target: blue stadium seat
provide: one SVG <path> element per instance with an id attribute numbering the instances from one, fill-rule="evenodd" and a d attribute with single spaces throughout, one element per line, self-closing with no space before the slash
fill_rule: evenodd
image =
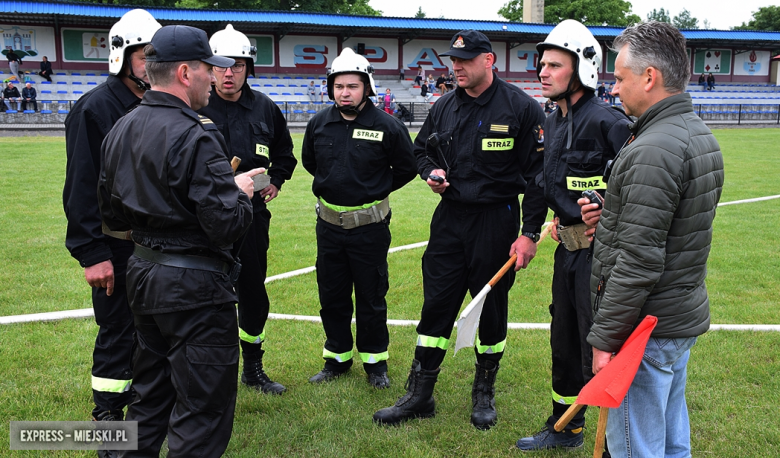
<path id="1" fill-rule="evenodd" d="M 23 113 L 26 114 L 31 114 L 36 112 L 33 110 L 24 110 Z"/>
<path id="2" fill-rule="evenodd" d="M 53 112 L 50 110 L 41 110 L 40 113 L 43 114 L 50 114 Z"/>
<path id="3" fill-rule="evenodd" d="M 18 111 L 16 110 L 6 110 L 5 113 L 9 114 L 18 113 Z"/>
<path id="4" fill-rule="evenodd" d="M 58 114 L 68 114 L 69 112 L 69 110 L 65 109 L 60 109 L 59 111 L 58 109 Z"/>

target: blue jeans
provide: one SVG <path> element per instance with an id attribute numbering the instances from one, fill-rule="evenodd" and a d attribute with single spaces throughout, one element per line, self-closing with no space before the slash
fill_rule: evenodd
<path id="1" fill-rule="evenodd" d="M 610 452 L 613 458 L 690 457 L 690 429 L 685 394 L 687 371 L 687 364 L 690 354 L 690 348 L 696 343 L 696 336 L 685 338 L 650 338 L 636 376 L 622 404 L 618 408 L 610 409 L 606 433 Z"/>

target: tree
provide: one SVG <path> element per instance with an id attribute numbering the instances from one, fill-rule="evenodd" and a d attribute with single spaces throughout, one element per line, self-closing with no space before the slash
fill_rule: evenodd
<path id="1" fill-rule="evenodd" d="M 418 11 L 416 12 L 414 17 L 417 18 L 426 18 L 426 14 L 422 9 L 420 5 L 418 8 Z"/>
<path id="2" fill-rule="evenodd" d="M 702 28 L 707 30 L 712 29 L 712 27 L 710 22 L 708 19 L 704 19 Z"/>
<path id="3" fill-rule="evenodd" d="M 747 24 L 743 22 L 741 26 L 732 27 L 733 29 L 752 30 L 759 30 L 780 31 L 780 6 L 768 6 L 759 8 L 757 12 L 753 12 L 753 19 L 748 22 Z"/>
<path id="4" fill-rule="evenodd" d="M 376 10 L 369 5 L 369 0 L 115 0 L 81 0 L 90 3 L 114 3 L 137 6 L 177 7 L 182 8 L 215 9 L 267 10 L 282 11 L 298 11 L 331 13 L 357 15 L 382 16 L 382 11 Z"/>
<path id="5" fill-rule="evenodd" d="M 630 26 L 641 21 L 640 17 L 631 13 L 632 4 L 624 0 L 545 0 L 544 22 L 556 24 L 566 19 L 575 19 L 587 25 L 599 25 Z M 522 22 L 523 9 L 522 0 L 509 0 L 497 13 L 512 22 Z"/>
<path id="6" fill-rule="evenodd" d="M 679 15 L 675 16 L 672 21 L 672 24 L 679 29 L 698 29 L 698 19 L 691 16 L 691 13 L 687 9 L 683 8 Z"/>
<path id="7" fill-rule="evenodd" d="M 647 14 L 647 22 L 655 21 L 660 22 L 671 23 L 672 21 L 670 16 L 668 12 L 663 8 L 659 10 L 653 9 L 653 11 Z"/>

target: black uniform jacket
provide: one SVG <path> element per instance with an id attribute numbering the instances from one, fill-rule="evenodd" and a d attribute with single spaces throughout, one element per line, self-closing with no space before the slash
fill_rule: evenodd
<path id="1" fill-rule="evenodd" d="M 312 187 L 314 195 L 323 199 L 329 204 L 352 207 L 359 206 L 383 199 L 412 180 L 415 175 L 415 163 L 410 136 L 407 129 L 399 120 L 377 108 L 369 102 L 362 109 L 355 120 L 349 122 L 343 118 L 335 105 L 322 110 L 309 120 L 304 137 L 301 157 L 304 168 L 314 176 Z"/>
<path id="2" fill-rule="evenodd" d="M 233 242 L 243 234 L 252 222 L 252 205 L 247 195 L 240 191 L 234 181 L 223 138 L 211 120 L 194 112 L 180 99 L 167 93 L 151 90 L 146 92 L 141 105 L 119 121 L 103 143 L 102 154 L 103 160 L 98 191 L 101 214 L 111 230 L 133 230 L 133 239 L 136 243 L 160 252 L 212 257 L 232 263 L 231 249 Z M 133 311 L 138 314 L 170 312 L 237 301 L 227 274 L 165 266 L 130 257 L 127 274 L 128 294 Z"/>
<path id="3" fill-rule="evenodd" d="M 3 97 L 6 98 L 21 98 L 21 96 L 17 87 L 10 88 L 6 86 L 3 90 Z"/>
<path id="4" fill-rule="evenodd" d="M 268 174 L 271 178 L 271 183 L 281 190 L 283 183 L 291 178 L 298 160 L 293 156 L 293 143 L 285 119 L 276 104 L 266 95 L 252 90 L 245 83 L 238 102 L 225 101 L 216 93 L 216 89 L 212 88 L 209 105 L 197 111 L 212 120 L 222 134 L 227 145 L 229 157 L 238 156 L 241 160 L 238 171 L 246 171 L 260 167 L 266 168 Z M 257 192 L 252 200 L 254 211 L 259 212 L 265 208 L 264 198 Z"/>
<path id="5" fill-rule="evenodd" d="M 65 120 L 67 161 L 65 182 L 63 192 L 63 206 L 67 218 L 66 247 L 83 268 L 112 258 L 112 247 L 125 249 L 133 243 L 109 237 L 102 233 L 101 220 L 97 197 L 97 184 L 100 167 L 100 150 L 102 142 L 115 123 L 131 109 L 140 103 L 140 99 L 124 84 L 120 78 L 112 75 L 105 83 L 88 92 L 77 101 Z M 115 262 L 115 277 L 122 278 Z"/>
<path id="6" fill-rule="evenodd" d="M 588 91 L 573 105 L 567 117 L 563 117 L 560 109 L 548 116 L 545 122 L 544 193 L 547 204 L 560 219 L 560 224 L 565 226 L 582 223 L 580 208 L 577 202 L 584 190 L 599 190 L 603 197 L 606 185 L 603 181 L 603 175 L 607 162 L 615 157 L 631 134 L 628 127 L 631 121 L 620 109 L 614 108 L 594 96 L 593 92 Z M 568 124 L 572 122 L 572 136 L 571 149 L 566 149 L 568 134 Z"/>
<path id="7" fill-rule="evenodd" d="M 442 199 L 470 205 L 485 205 L 511 201 L 524 194 L 522 208 L 524 232 L 540 232 L 547 210 L 542 192 L 535 180 L 543 168 L 543 147 L 542 128 L 545 116 L 539 104 L 518 88 L 503 81 L 494 72 L 492 85 L 474 100 L 461 87 L 446 94 L 434 104 L 415 141 L 414 146 L 419 175 L 425 180 L 433 169 L 450 169 L 446 180 L 451 184 L 442 195 Z M 427 138 L 436 132 L 440 139 L 440 152 L 433 148 Z"/>

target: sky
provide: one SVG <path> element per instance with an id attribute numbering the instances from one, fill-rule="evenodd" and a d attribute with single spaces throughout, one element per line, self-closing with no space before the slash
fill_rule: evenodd
<path id="1" fill-rule="evenodd" d="M 690 11 L 692 16 L 698 19 L 701 28 L 705 19 L 709 20 L 711 28 L 725 30 L 749 21 L 753 14 L 758 8 L 776 3 L 771 0 L 740 0 L 736 2 L 720 2 L 716 0 L 628 0 L 632 5 L 632 12 L 645 20 L 648 13 L 655 9 L 665 8 L 672 18 L 677 15 L 685 8 Z M 391 0 L 369 0 L 369 4 L 375 9 L 383 11 L 385 17 L 413 17 L 420 5 L 428 18 L 437 18 L 443 15 L 446 19 L 503 20 L 496 12 L 509 0 L 442 0 L 430 1 L 422 5 L 418 2 Z M 725 5 L 741 5 L 739 9 L 725 7 Z"/>

